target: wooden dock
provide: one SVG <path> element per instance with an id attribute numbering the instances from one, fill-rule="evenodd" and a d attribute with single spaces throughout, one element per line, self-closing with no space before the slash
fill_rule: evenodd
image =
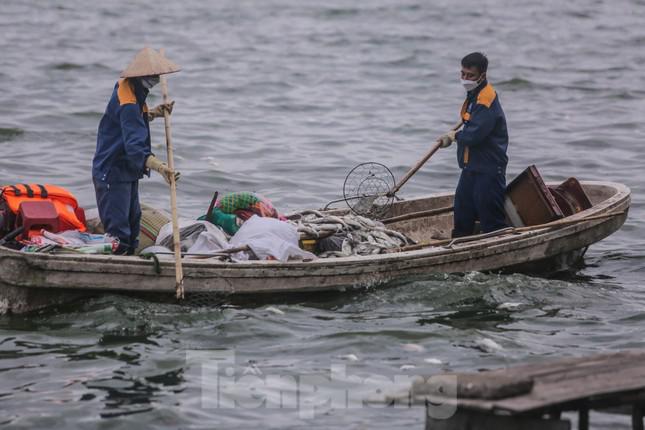
<path id="1" fill-rule="evenodd" d="M 643 415 L 645 411 L 645 350 L 629 350 L 616 353 L 603 354 L 586 357 L 561 359 L 503 369 L 490 370 L 477 373 L 457 373 L 436 375 L 415 382 L 409 394 L 409 402 L 426 405 L 426 430 L 496 430 L 519 429 L 564 430 L 572 428 L 570 421 L 562 418 L 562 412 L 576 411 L 579 415 L 578 428 L 584 430 L 589 429 L 589 410 L 631 415 L 632 429 L 643 430 Z M 403 400 L 399 398 L 391 401 Z"/>

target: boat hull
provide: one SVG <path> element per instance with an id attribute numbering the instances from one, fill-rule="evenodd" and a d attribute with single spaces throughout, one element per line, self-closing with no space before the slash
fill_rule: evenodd
<path id="1" fill-rule="evenodd" d="M 436 273 L 513 270 L 530 271 L 547 261 L 574 255 L 619 229 L 625 221 L 630 202 L 630 189 L 620 184 L 587 182 L 583 184 L 592 197 L 596 194 L 594 207 L 570 217 L 580 222 L 553 229 L 544 229 L 471 241 L 450 246 L 438 246 L 397 253 L 314 260 L 307 262 L 252 261 L 239 263 L 210 262 L 206 260 L 185 260 L 184 265 L 184 287 L 187 294 L 210 293 L 229 295 L 251 295 L 342 290 L 379 286 L 395 281 L 427 278 Z M 153 262 L 135 257 L 27 254 L 0 247 L 0 312 L 22 312 L 86 295 L 104 292 L 153 293 L 174 294 L 175 276 L 173 261 L 162 261 L 156 271 Z M 442 194 L 398 203 L 398 213 L 440 207 L 451 201 L 451 195 Z M 452 219 L 450 212 L 442 218 L 402 222 L 446 224 Z"/>

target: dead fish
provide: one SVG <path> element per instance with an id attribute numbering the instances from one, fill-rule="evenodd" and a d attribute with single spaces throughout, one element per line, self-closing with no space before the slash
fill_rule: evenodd
<path id="1" fill-rule="evenodd" d="M 368 218 L 358 215 L 354 215 L 354 216 L 361 224 L 366 225 L 370 227 L 376 227 L 377 225 L 374 221 Z"/>
<path id="2" fill-rule="evenodd" d="M 351 214 L 340 216 L 326 214 L 315 210 L 301 211 L 301 217 L 297 222 L 291 221 L 301 234 L 316 238 L 326 236 L 330 233 L 342 233 L 347 234 L 341 245 L 341 251 L 327 251 L 319 256 L 323 258 L 356 255 L 369 255 L 378 254 L 386 250 L 399 248 L 403 245 L 409 243 L 408 239 L 402 234 L 396 231 L 387 229 L 383 223 L 359 215 Z"/>
<path id="3" fill-rule="evenodd" d="M 341 252 L 346 255 L 350 255 L 353 253 L 353 249 L 351 243 L 351 241 L 347 238 L 343 240 L 341 248 Z"/>
<path id="4" fill-rule="evenodd" d="M 391 243 L 393 242 L 391 238 L 385 233 L 381 231 L 375 230 L 371 232 L 371 233 L 373 237 L 379 239 L 379 241 L 382 241 L 386 243 Z"/>
<path id="5" fill-rule="evenodd" d="M 318 256 L 321 258 L 338 257 L 346 257 L 348 256 L 339 251 L 327 251 L 322 253 Z"/>
<path id="6" fill-rule="evenodd" d="M 304 216 L 307 215 L 312 214 L 320 218 L 324 217 L 324 215 L 320 212 L 315 210 L 309 209 L 307 210 L 303 210 L 303 211 L 299 213 Z"/>
<path id="7" fill-rule="evenodd" d="M 336 224 L 318 224 L 318 230 L 329 231 L 333 231 L 338 232 L 343 230 L 343 226 Z"/>
<path id="8" fill-rule="evenodd" d="M 318 224 L 338 224 L 344 227 L 344 228 L 348 228 L 348 226 L 343 220 L 338 217 L 329 215 L 331 216 L 325 216 L 321 218 L 312 219 L 312 220 L 307 222 Z"/>
<path id="9" fill-rule="evenodd" d="M 359 229 L 363 228 L 362 224 L 354 219 L 349 217 L 345 217 L 345 222 L 348 226 L 353 228 L 355 229 Z"/>
<path id="10" fill-rule="evenodd" d="M 302 232 L 306 234 L 311 237 L 315 237 L 317 238 L 320 236 L 318 232 L 314 229 L 304 225 L 300 225 L 296 228 L 298 232 Z"/>
<path id="11" fill-rule="evenodd" d="M 390 236 L 394 236 L 398 238 L 402 241 L 403 244 L 408 244 L 409 242 L 408 238 L 399 232 L 394 230 L 388 230 L 390 229 L 386 230 L 386 233 L 390 235 Z"/>

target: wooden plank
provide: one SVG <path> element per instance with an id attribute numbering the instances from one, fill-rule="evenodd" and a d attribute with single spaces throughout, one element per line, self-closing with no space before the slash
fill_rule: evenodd
<path id="1" fill-rule="evenodd" d="M 457 398 L 486 399 L 499 399 L 506 398 L 528 393 L 531 391 L 534 381 L 529 377 L 517 377 L 514 375 L 497 374 L 493 377 L 484 373 L 478 374 L 445 374 L 433 376 L 423 381 L 416 381 L 412 388 L 412 392 L 416 395 L 432 394 L 437 393 L 436 387 L 444 386 L 449 386 L 457 380 Z"/>
<path id="2" fill-rule="evenodd" d="M 561 375 L 561 379 L 555 379 L 555 375 L 550 375 L 548 379 L 544 380 L 536 378 L 534 387 L 531 393 L 513 398 L 500 400 L 496 404 L 497 408 L 514 412 L 523 412 L 587 398 L 616 395 L 639 390 L 645 391 L 645 354 L 641 354 L 638 362 L 627 363 L 623 362 L 621 366 L 616 365 L 609 367 L 592 366 L 586 369 L 588 373 L 583 374 L 579 371 Z"/>
<path id="3" fill-rule="evenodd" d="M 541 380 L 549 380 L 547 379 L 560 380 L 565 375 L 572 375 L 576 372 L 587 373 L 603 371 L 615 372 L 616 366 L 620 366 L 626 363 L 634 363 L 645 356 L 645 350 L 628 350 L 614 353 L 599 354 L 585 357 L 573 357 L 525 365 L 491 371 L 511 375 L 520 375 L 524 377 L 538 378 Z"/>
<path id="4" fill-rule="evenodd" d="M 443 377 L 457 377 L 457 391 L 458 395 L 456 399 L 435 399 L 447 403 L 454 403 L 460 408 L 484 411 L 504 411 L 515 414 L 557 409 L 579 409 L 581 400 L 587 402 L 590 407 L 598 408 L 614 406 L 626 402 L 642 404 L 645 397 L 645 350 L 632 350 L 580 358 L 568 358 L 549 362 L 483 372 L 478 374 L 448 374 Z M 422 383 L 413 385 L 413 395 L 420 395 L 419 399 L 426 397 L 435 398 L 437 391 L 432 389 L 434 383 L 441 380 L 441 375 L 427 379 L 425 390 Z M 529 379 L 533 381 L 532 389 L 513 393 L 512 390 L 496 400 L 495 389 L 503 391 L 513 387 L 513 380 L 518 383 Z M 472 393 L 479 393 L 479 398 L 472 398 Z M 458 388 L 465 385 L 468 390 Z"/>

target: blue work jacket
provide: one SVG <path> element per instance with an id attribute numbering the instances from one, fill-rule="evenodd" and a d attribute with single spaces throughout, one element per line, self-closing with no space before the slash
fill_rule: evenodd
<path id="1" fill-rule="evenodd" d="M 461 116 L 464 123 L 463 129 L 456 133 L 458 163 L 461 169 L 492 174 L 505 174 L 508 158 L 506 153 L 508 145 L 508 134 L 505 116 L 495 90 L 492 85 L 485 80 L 475 89 L 467 93 L 467 97 L 462 107 Z"/>
<path id="2" fill-rule="evenodd" d="M 96 150 L 92 165 L 92 174 L 94 179 L 108 183 L 137 181 L 149 172 L 145 166 L 145 162 L 151 151 L 149 124 L 147 113 L 148 109 L 145 102 L 148 92 L 136 79 L 126 78 L 117 82 L 98 129 Z"/>

